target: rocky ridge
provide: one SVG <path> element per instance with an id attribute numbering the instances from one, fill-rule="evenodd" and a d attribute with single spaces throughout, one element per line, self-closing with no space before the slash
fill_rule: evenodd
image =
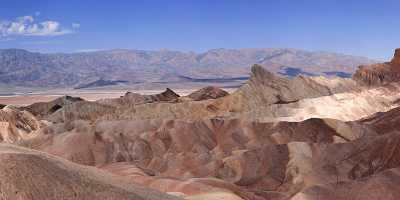
<path id="1" fill-rule="evenodd" d="M 201 101 L 165 102 L 145 104 L 130 100 L 127 102 L 133 102 L 117 106 L 109 102 L 119 102 L 123 101 L 124 97 L 118 99 L 93 102 L 85 102 L 68 105 L 51 115 L 48 120 L 55 121 L 66 121 L 78 119 L 92 120 L 111 119 L 119 120 L 124 119 L 152 119 L 157 118 L 178 119 L 182 118 L 191 119 L 197 119 L 221 116 L 234 116 L 237 114 L 259 110 L 274 105 L 291 105 L 303 99 L 308 99 L 326 96 L 347 91 L 357 90 L 353 81 L 345 81 L 338 85 L 336 78 L 331 81 L 301 76 L 291 79 L 283 78 L 275 75 L 258 65 L 252 66 L 252 74 L 248 82 L 236 91 L 229 95 L 216 99 L 212 99 Z M 114 111 L 110 112 L 111 108 Z"/>
<path id="2" fill-rule="evenodd" d="M 248 82 L 235 92 L 215 98 L 208 98 L 221 92 L 213 88 L 206 88 L 195 93 L 200 98 L 181 97 L 169 89 L 162 93 L 154 95 L 144 95 L 129 93 L 119 98 L 93 102 L 82 100 L 65 103 L 52 113 L 55 102 L 37 104 L 26 108 L 14 108 L 7 106 L 0 111 L 4 122 L 14 124 L 16 134 L 0 129 L 2 135 L 22 135 L 11 139 L 3 140 L 0 146 L 0 191 L 3 196 L 25 198 L 30 195 L 36 198 L 55 199 L 59 198 L 74 199 L 96 198 L 101 199 L 141 199 L 145 193 L 147 199 L 158 199 L 219 200 L 223 199 L 240 200 L 270 200 L 367 199 L 371 200 L 400 198 L 397 186 L 400 180 L 399 174 L 400 114 L 400 83 L 386 79 L 387 83 L 365 86 L 355 75 L 354 79 L 311 77 L 300 76 L 290 79 L 277 76 L 258 65 L 251 67 L 251 76 Z M 36 174 L 41 174 L 40 183 L 35 188 L 50 187 L 45 184 L 57 182 L 54 190 L 33 190 L 14 179 L 21 173 L 31 182 Z M 27 108 L 40 111 L 31 115 Z M 73 191 L 67 188 L 72 183 L 76 183 Z M 28 170 L 21 163 L 28 163 Z M 57 175 L 53 179 L 49 174 Z M 108 178 L 99 178 L 99 174 Z M 51 191 L 63 191 L 57 194 Z"/>
<path id="3" fill-rule="evenodd" d="M 394 55 L 393 59 L 389 62 L 375 64 L 369 65 L 364 65 L 360 66 L 353 76 L 353 79 L 357 81 L 362 84 L 364 84 L 370 86 L 375 86 L 387 84 L 391 82 L 396 82 L 400 81 L 400 49 L 396 49 Z"/>
<path id="4" fill-rule="evenodd" d="M 50 102 L 40 102 L 21 108 L 24 110 L 26 110 L 33 114 L 37 116 L 46 116 L 52 114 L 66 105 L 74 103 L 75 102 L 82 101 L 84 100 L 78 97 L 64 96 L 65 97 L 58 98 Z"/>
<path id="5" fill-rule="evenodd" d="M 211 86 L 210 86 L 203 88 L 196 91 L 188 95 L 189 98 L 195 101 L 200 101 L 210 99 L 215 99 L 223 97 L 229 95 L 229 93 L 219 88 Z"/>

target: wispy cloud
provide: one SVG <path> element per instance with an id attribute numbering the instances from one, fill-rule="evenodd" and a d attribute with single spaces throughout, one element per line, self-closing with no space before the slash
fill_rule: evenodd
<path id="1" fill-rule="evenodd" d="M 51 20 L 43 21 L 36 22 L 35 17 L 39 16 L 41 12 L 36 12 L 34 16 L 29 15 L 27 16 L 22 16 L 15 19 L 11 21 L 5 20 L 0 20 L 0 38 L 8 38 L 14 36 L 56 36 L 74 33 L 74 31 L 80 27 L 80 24 L 76 23 L 72 23 L 71 28 L 66 28 L 61 26 L 60 22 Z"/>

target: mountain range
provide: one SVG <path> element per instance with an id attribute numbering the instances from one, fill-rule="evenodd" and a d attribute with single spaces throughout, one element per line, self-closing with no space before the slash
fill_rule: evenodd
<path id="1" fill-rule="evenodd" d="M 128 85 L 152 83 L 172 83 L 195 82 L 209 83 L 222 82 L 234 82 L 240 80 L 246 80 L 249 76 L 250 66 L 257 63 L 272 72 L 285 76 L 295 76 L 301 74 L 310 76 L 319 75 L 348 77 L 360 66 L 377 62 L 368 58 L 324 52 L 316 52 L 294 49 L 264 48 L 266 49 L 215 49 L 200 53 L 165 50 L 154 51 L 134 50 L 126 50 L 122 49 L 80 53 L 40 53 L 19 49 L 6 49 L 0 50 L 0 85 L 7 86 L 64 88 L 81 88 L 123 84 Z"/>

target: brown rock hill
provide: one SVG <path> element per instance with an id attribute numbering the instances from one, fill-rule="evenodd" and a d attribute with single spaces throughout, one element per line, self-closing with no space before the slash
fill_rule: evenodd
<path id="1" fill-rule="evenodd" d="M 195 101 L 200 101 L 210 99 L 215 99 L 223 97 L 229 95 L 229 93 L 219 88 L 211 86 L 210 86 L 203 88 L 192 93 L 188 95 L 189 98 Z"/>
<path id="2" fill-rule="evenodd" d="M 314 78 L 302 76 L 298 76 L 292 79 L 285 78 L 277 76 L 261 67 L 260 65 L 253 65 L 251 69 L 251 76 L 248 82 L 233 93 L 228 96 L 216 100 L 210 103 L 206 108 L 212 108 L 219 111 L 218 116 L 223 116 L 235 114 L 240 114 L 246 112 L 251 112 L 275 105 L 282 105 L 294 103 L 304 99 L 309 99 L 326 96 L 329 96 L 336 93 L 340 93 L 353 90 L 354 88 L 350 82 L 341 81 L 343 87 L 339 88 L 335 84 L 331 84 L 330 81 Z"/>
<path id="3" fill-rule="evenodd" d="M 130 171 L 135 171 L 134 175 L 138 175 L 137 168 L 144 172 L 138 176 L 130 177 L 131 181 L 166 192 L 179 192 L 187 196 L 206 195 L 214 191 L 229 199 L 233 193 L 243 199 L 255 199 L 261 196 L 270 195 L 267 191 L 278 191 L 280 196 L 288 196 L 302 189 L 308 176 L 312 178 L 317 175 L 308 175 L 313 166 L 311 159 L 315 156 L 316 164 L 322 162 L 325 158 L 319 156 L 324 150 L 325 145 L 347 143 L 359 139 L 363 136 L 374 137 L 376 133 L 359 124 L 348 123 L 332 120 L 311 119 L 300 123 L 294 122 L 266 123 L 250 122 L 234 119 L 230 120 L 216 119 L 191 122 L 162 120 L 126 121 L 106 121 L 93 124 L 81 121 L 65 124 L 66 128 L 61 128 L 57 125 L 49 128 L 55 131 L 34 139 L 26 141 L 25 145 L 59 156 L 80 164 L 95 166 L 101 166 L 115 174 L 124 176 Z M 199 191 L 191 190 L 191 187 L 204 188 Z M 350 145 L 347 150 L 352 151 L 357 148 Z M 121 166 L 116 163 L 126 163 Z M 337 157 L 338 161 L 344 157 Z M 213 190 L 206 189 L 213 186 Z M 205 199 L 219 199 L 210 197 Z M 325 183 L 323 180 L 317 183 Z"/>
<path id="4" fill-rule="evenodd" d="M 178 101 L 180 96 L 172 90 L 170 88 L 166 88 L 164 92 L 157 94 L 148 95 L 144 95 L 136 93 L 128 92 L 123 96 L 117 99 L 108 99 L 97 101 L 104 104 L 114 105 L 114 106 L 135 105 L 144 104 L 148 103 L 167 102 L 176 102 Z"/>
<path id="5" fill-rule="evenodd" d="M 1 199 L 16 199 L 31 200 L 42 199 L 53 200 L 64 199 L 68 200 L 79 199 L 96 199 L 147 200 L 176 200 L 181 199 L 156 191 L 147 189 L 127 182 L 117 177 L 91 167 L 84 167 L 59 158 L 35 151 L 11 145 L 4 144 L 0 144 L 0 193 Z"/>
<path id="6" fill-rule="evenodd" d="M 267 106 L 273 104 L 285 104 L 298 101 L 307 98 L 313 98 L 323 96 L 327 96 L 333 94 L 330 88 L 317 82 L 310 78 L 302 76 L 298 76 L 292 79 L 283 78 L 275 75 L 272 73 L 266 70 L 260 65 L 253 65 L 251 69 L 251 76 L 249 81 L 235 92 L 231 95 L 217 101 L 214 106 L 227 110 L 234 111 L 239 111 L 239 112 L 248 110 L 257 109 L 261 106 Z"/>
<path id="7" fill-rule="evenodd" d="M 64 96 L 65 97 L 61 97 L 49 102 L 39 102 L 22 108 L 22 110 L 26 110 L 33 114 L 34 115 L 40 117 L 44 117 L 53 113 L 60 109 L 66 105 L 76 102 L 81 101 L 83 101 L 83 99 L 78 97 Z"/>
<path id="8" fill-rule="evenodd" d="M 308 181 L 307 186 L 294 196 L 291 200 L 315 200 L 319 199 L 336 200 L 356 199 L 357 200 L 374 200 L 387 199 L 394 200 L 400 198 L 400 193 L 397 186 L 400 182 L 399 161 L 399 151 L 398 147 L 400 140 L 399 133 L 397 132 L 367 139 L 367 137 L 352 143 L 330 145 L 323 149 L 320 147 L 312 147 L 319 150 L 313 153 L 312 163 L 314 162 L 312 172 L 307 176 Z"/>
<path id="9" fill-rule="evenodd" d="M 396 123 L 396 122 L 400 122 L 400 107 L 397 107 L 387 112 L 380 112 L 366 118 L 359 120 L 361 122 L 365 124 L 369 124 L 374 130 L 380 133 L 387 133 L 400 131 L 400 123 Z"/>
<path id="10" fill-rule="evenodd" d="M 360 66 L 353 76 L 353 79 L 362 84 L 370 86 L 374 86 L 386 84 L 392 82 L 396 82 L 400 81 L 400 49 L 396 49 L 394 55 L 393 59 L 389 62 L 374 64 L 372 65 Z"/>
<path id="11" fill-rule="evenodd" d="M 320 186 L 315 186 L 308 188 L 289 199 L 291 200 L 318 200 L 322 199 L 327 200 L 346 200 L 350 199 L 357 200 L 379 200 L 383 199 L 388 200 L 395 200 L 400 198 L 400 192 L 397 187 L 398 184 L 400 184 L 400 168 L 392 168 L 379 173 L 375 174 L 368 178 L 363 178 L 358 180 L 346 182 L 341 182 L 333 183 L 328 185 Z"/>
<path id="12" fill-rule="evenodd" d="M 215 200 L 227 199 L 232 200 L 241 200 L 245 199 L 254 200 L 263 200 L 265 199 L 234 184 L 232 184 L 216 178 L 194 178 L 186 180 L 169 177 L 159 177 L 155 176 L 144 169 L 136 166 L 130 162 L 118 162 L 99 166 L 99 168 L 123 177 L 129 181 L 157 190 L 183 197 L 186 199 Z"/>
<path id="13" fill-rule="evenodd" d="M 142 105 L 161 103 L 175 103 L 180 101 L 180 96 L 170 89 L 168 88 L 163 92 L 158 94 L 146 95 L 135 93 L 128 92 L 123 96 L 119 98 L 111 99 L 102 99 L 94 102 L 90 101 L 78 101 L 70 104 L 66 104 L 65 106 L 53 113 L 45 117 L 46 120 L 54 122 L 58 122 L 71 121 L 80 119 L 93 121 L 103 117 L 109 119 L 115 118 L 117 119 L 122 118 L 120 112 L 128 112 L 135 109 L 137 106 Z"/>

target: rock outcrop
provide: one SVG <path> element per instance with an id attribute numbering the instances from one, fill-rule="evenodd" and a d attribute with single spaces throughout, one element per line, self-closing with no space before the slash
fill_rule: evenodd
<path id="1" fill-rule="evenodd" d="M 204 88 L 203 88 L 192 93 L 187 96 L 188 97 L 193 100 L 196 101 L 200 101 L 210 99 L 215 99 L 223 97 L 229 95 L 229 93 L 219 88 L 211 86 L 209 86 Z"/>
<path id="2" fill-rule="evenodd" d="M 173 103 L 178 101 L 180 96 L 172 90 L 170 88 L 166 88 L 164 92 L 157 94 L 148 95 L 144 95 L 136 93 L 128 92 L 123 96 L 119 98 L 115 99 L 105 99 L 97 101 L 99 103 L 108 105 L 121 107 L 122 106 L 136 105 L 143 104 L 151 103 L 164 102 L 168 102 Z"/>
<path id="3" fill-rule="evenodd" d="M 22 108 L 23 110 L 27 110 L 28 111 L 34 115 L 40 117 L 44 117 L 49 115 L 55 112 L 65 106 L 72 103 L 80 101 L 83 101 L 83 99 L 78 97 L 64 96 L 49 102 L 39 102 Z"/>
<path id="4" fill-rule="evenodd" d="M 111 99 L 102 99 L 94 102 L 86 101 L 80 101 L 75 103 L 69 104 L 64 107 L 46 118 L 48 120 L 54 122 L 61 122 L 77 120 L 79 119 L 95 121 L 101 118 L 114 119 L 124 119 L 121 113 L 126 112 L 135 112 L 137 107 L 142 106 L 146 107 L 150 107 L 153 105 L 158 105 L 155 103 L 161 103 L 172 104 L 180 102 L 179 95 L 170 89 L 168 87 L 164 92 L 157 94 L 148 95 L 144 95 L 136 93 L 128 92 L 123 96 L 119 98 Z"/>
<path id="5" fill-rule="evenodd" d="M 293 103 L 303 99 L 307 99 L 331 95 L 338 92 L 344 92 L 347 90 L 338 90 L 337 87 L 332 84 L 323 85 L 324 82 L 308 77 L 302 76 L 298 76 L 292 79 L 285 78 L 277 76 L 266 70 L 261 65 L 254 65 L 251 69 L 251 76 L 248 82 L 233 93 L 225 98 L 219 99 L 212 104 L 215 107 L 221 110 L 232 112 L 245 112 L 255 110 L 278 103 L 280 105 Z M 330 81 L 325 81 L 326 83 Z"/>
<path id="6" fill-rule="evenodd" d="M 396 49 L 394 55 L 393 59 L 389 62 L 382 63 L 364 66 L 364 65 L 360 66 L 353 76 L 353 79 L 360 83 L 361 84 L 369 86 L 377 86 L 386 84 L 392 82 L 396 82 L 400 81 L 400 49 Z"/>
<path id="7" fill-rule="evenodd" d="M 36 136 L 36 132 L 41 128 L 42 124 L 38 119 L 30 113 L 26 111 L 21 111 L 17 108 L 10 106 L 6 106 L 0 110 L 0 142 L 14 143 L 26 139 L 31 138 Z"/>
<path id="8" fill-rule="evenodd" d="M 298 76 L 293 79 L 288 79 L 279 77 L 270 72 L 266 70 L 260 65 L 254 65 L 251 69 L 252 74 L 249 83 L 239 89 L 239 92 L 243 92 L 245 96 L 249 96 L 253 97 L 258 96 L 255 98 L 263 100 L 263 104 L 281 104 L 298 101 L 298 100 L 306 98 L 313 98 L 323 96 L 331 95 L 332 93 L 329 88 L 325 86 L 320 84 L 309 78 L 302 76 Z"/>
<path id="9" fill-rule="evenodd" d="M 135 93 L 128 92 L 122 98 L 126 101 L 134 102 L 132 103 L 135 104 L 151 103 L 160 102 L 176 102 L 180 96 L 172 90 L 169 88 L 165 88 L 167 89 L 163 92 L 158 94 L 150 95 L 142 95 Z"/>

